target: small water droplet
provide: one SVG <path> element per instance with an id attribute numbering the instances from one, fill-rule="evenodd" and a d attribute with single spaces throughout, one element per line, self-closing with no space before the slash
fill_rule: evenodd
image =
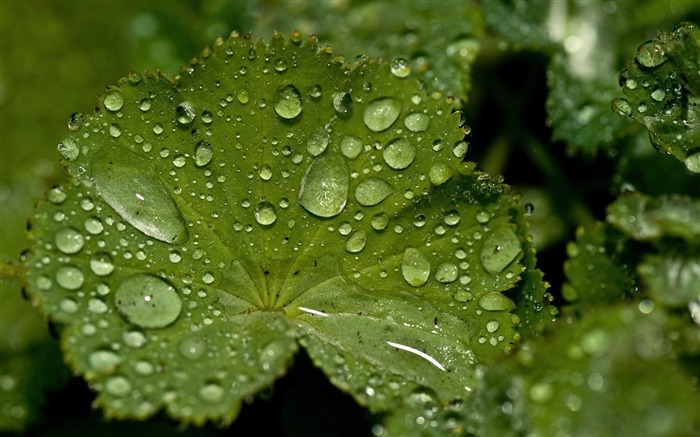
<path id="1" fill-rule="evenodd" d="M 254 211 L 254 215 L 257 222 L 262 225 L 267 226 L 272 225 L 276 221 L 277 217 L 277 212 L 275 207 L 272 203 L 268 202 L 260 202 L 256 207 Z"/>
<path id="2" fill-rule="evenodd" d="M 188 232 L 177 205 L 158 176 L 141 158 L 127 151 L 106 148 L 95 154 L 91 162 L 92 170 L 92 179 L 96 192 L 127 222 L 146 235 L 164 242 L 174 244 L 184 243 L 188 238 Z"/>
<path id="3" fill-rule="evenodd" d="M 461 218 L 459 212 L 456 210 L 451 210 L 447 212 L 446 212 L 443 217 L 443 221 L 449 226 L 454 226 L 458 224 L 460 222 Z"/>
<path id="4" fill-rule="evenodd" d="M 84 227 L 86 231 L 93 235 L 97 235 L 104 231 L 104 227 L 100 220 L 94 217 L 90 217 L 84 220 Z"/>
<path id="5" fill-rule="evenodd" d="M 497 320 L 489 320 L 491 321 L 487 322 L 486 328 L 489 333 L 493 333 L 498 330 L 500 324 L 499 323 Z"/>
<path id="6" fill-rule="evenodd" d="M 336 112 L 342 117 L 348 117 L 351 113 L 353 100 L 350 94 L 345 92 L 342 92 L 334 94 L 333 99 L 333 106 Z"/>
<path id="7" fill-rule="evenodd" d="M 111 137 L 117 138 L 121 136 L 122 134 L 122 130 L 118 123 L 114 123 L 109 126 L 109 132 Z"/>
<path id="8" fill-rule="evenodd" d="M 131 392 L 132 388 L 131 384 L 125 377 L 121 376 L 116 376 L 107 380 L 105 384 L 105 391 L 110 394 L 116 397 L 125 397 Z"/>
<path id="9" fill-rule="evenodd" d="M 456 142 L 453 148 L 453 155 L 458 158 L 460 158 L 460 159 L 464 157 L 468 149 L 468 143 L 464 141 L 459 141 L 457 142 Z"/>
<path id="10" fill-rule="evenodd" d="M 139 349 L 146 345 L 147 341 L 146 337 L 142 332 L 138 331 L 130 331 L 124 333 L 122 337 L 126 345 L 132 348 Z"/>
<path id="11" fill-rule="evenodd" d="M 404 78 L 408 76 L 411 72 L 411 68 L 406 60 L 402 58 L 395 58 L 390 64 L 390 70 L 393 75 L 399 78 Z"/>
<path id="12" fill-rule="evenodd" d="M 452 175 L 452 171 L 448 165 L 443 163 L 439 163 L 432 166 L 429 172 L 429 176 L 430 182 L 434 185 L 440 185 L 448 180 Z"/>
<path id="13" fill-rule="evenodd" d="M 429 116 L 421 112 L 414 112 L 407 115 L 404 121 L 406 128 L 413 132 L 421 132 L 425 131 L 429 128 L 430 122 Z"/>
<path id="14" fill-rule="evenodd" d="M 73 137 L 67 137 L 59 144 L 57 149 L 64 159 L 68 161 L 75 161 L 78 157 L 80 153 L 78 146 L 75 141 Z"/>
<path id="15" fill-rule="evenodd" d="M 395 192 L 395 188 L 383 179 L 375 177 L 372 177 L 364 180 L 358 184 L 355 190 L 355 198 L 358 203 L 363 206 L 373 206 L 380 203 L 393 193 Z"/>
<path id="16" fill-rule="evenodd" d="M 663 49 L 660 44 L 654 41 L 647 41 L 638 47 L 635 59 L 641 65 L 645 67 L 655 67 L 663 63 L 668 59 Z"/>
<path id="17" fill-rule="evenodd" d="M 109 350 L 99 350 L 91 353 L 88 357 L 88 366 L 94 371 L 101 374 L 112 374 L 117 369 L 118 365 L 122 362 L 122 358 L 114 352 Z"/>
<path id="18" fill-rule="evenodd" d="M 401 271 L 404 278 L 408 284 L 414 287 L 419 287 L 425 284 L 429 279 L 431 268 L 430 262 L 426 256 L 420 251 L 414 248 L 407 248 L 404 252 L 401 264 Z"/>
<path id="19" fill-rule="evenodd" d="M 309 94 L 312 98 L 317 99 L 321 97 L 322 95 L 322 88 L 319 84 L 312 86 L 309 90 Z"/>
<path id="20" fill-rule="evenodd" d="M 692 172 L 696 173 L 700 173 L 700 152 L 698 152 L 685 157 L 687 158 L 683 161 L 687 169 Z"/>
<path id="21" fill-rule="evenodd" d="M 186 101 L 179 104 L 176 108 L 176 119 L 178 123 L 182 126 L 187 126 L 193 122 L 196 116 L 196 112 L 195 108 L 193 104 L 187 101 Z"/>
<path id="22" fill-rule="evenodd" d="M 490 219 L 490 214 L 488 211 L 484 210 L 480 210 L 475 214 L 475 218 L 478 223 L 483 224 L 487 223 Z"/>
<path id="23" fill-rule="evenodd" d="M 281 118 L 289 120 L 296 118 L 302 111 L 302 96 L 298 89 L 292 85 L 287 85 L 279 90 L 278 92 L 276 101 L 274 105 L 274 110 Z"/>
<path id="24" fill-rule="evenodd" d="M 106 276 L 110 274 L 114 271 L 115 267 L 109 254 L 105 252 L 98 252 L 93 255 L 90 260 L 90 267 L 94 274 L 101 276 Z"/>
<path id="25" fill-rule="evenodd" d="M 614 112 L 621 116 L 630 116 L 632 112 L 632 107 L 629 101 L 623 98 L 617 98 L 612 101 L 611 105 Z"/>
<path id="26" fill-rule="evenodd" d="M 56 231 L 55 238 L 56 247 L 62 252 L 66 254 L 73 254 L 79 252 L 82 248 L 84 244 L 84 238 L 82 234 L 74 228 L 68 227 Z"/>
<path id="27" fill-rule="evenodd" d="M 287 63 L 286 59 L 282 58 L 280 58 L 275 61 L 274 67 L 276 72 L 282 73 L 286 71 L 287 69 Z"/>
<path id="28" fill-rule="evenodd" d="M 195 148 L 194 160 L 197 167 L 201 167 L 206 165 L 210 163 L 212 159 L 213 155 L 213 150 L 210 143 L 204 140 L 200 140 L 197 144 Z"/>
<path id="29" fill-rule="evenodd" d="M 319 126 L 311 133 L 307 140 L 307 151 L 313 156 L 317 156 L 324 152 L 329 144 L 330 138 L 329 134 L 324 128 Z"/>
<path id="30" fill-rule="evenodd" d="M 182 301 L 174 287 L 160 277 L 144 274 L 135 274 L 124 279 L 118 287 L 115 293 L 115 302 L 118 312 L 129 322 L 143 328 L 162 328 L 171 324 L 179 317 L 182 307 Z"/>
<path id="31" fill-rule="evenodd" d="M 357 253 L 363 250 L 366 244 L 367 240 L 367 236 L 365 231 L 360 230 L 352 234 L 346 243 L 346 250 L 351 253 Z"/>
<path id="32" fill-rule="evenodd" d="M 666 92 L 665 91 L 661 89 L 657 89 L 651 93 L 651 98 L 656 101 L 658 102 L 662 102 L 666 96 Z"/>
<path id="33" fill-rule="evenodd" d="M 55 279 L 57 284 L 63 288 L 67 290 L 78 290 L 84 283 L 85 278 L 83 272 L 78 268 L 74 266 L 63 266 L 56 269 Z"/>
<path id="34" fill-rule="evenodd" d="M 521 252 L 521 246 L 520 241 L 516 234 L 509 228 L 503 227 L 492 232 L 484 242 L 480 255 L 481 263 L 486 271 L 494 275 L 499 273 L 505 269 Z"/>
<path id="35" fill-rule="evenodd" d="M 110 111 L 114 112 L 120 110 L 123 106 L 125 101 L 123 95 L 118 90 L 114 90 L 109 92 L 105 95 L 104 102 L 104 106 Z"/>
<path id="36" fill-rule="evenodd" d="M 214 383 L 210 383 L 203 386 L 199 389 L 199 395 L 202 400 L 208 403 L 213 404 L 219 403 L 223 400 L 225 393 L 224 389 L 218 384 Z"/>
<path id="37" fill-rule="evenodd" d="M 84 122 L 84 114 L 80 112 L 73 112 L 69 118 L 68 125 L 68 129 L 72 131 L 76 131 L 78 130 L 83 126 Z"/>
<path id="38" fill-rule="evenodd" d="M 386 163 L 392 168 L 398 170 L 406 168 L 412 164 L 416 155 L 416 149 L 414 145 L 410 143 L 410 141 L 404 138 L 398 138 L 391 141 L 383 150 L 383 157 Z"/>
<path id="39" fill-rule="evenodd" d="M 453 282 L 457 279 L 459 272 L 458 267 L 451 263 L 441 263 L 437 268 L 435 274 L 435 279 L 442 283 L 449 283 Z"/>
<path id="40" fill-rule="evenodd" d="M 368 128 L 374 132 L 380 132 L 389 128 L 399 117 L 401 110 L 401 103 L 397 98 L 385 97 L 383 98 L 378 98 L 367 104 L 363 116 L 363 121 Z"/>
<path id="41" fill-rule="evenodd" d="M 299 194 L 299 204 L 309 212 L 320 217 L 332 217 L 341 213 L 347 202 L 349 187 L 349 176 L 347 167 L 343 158 L 334 154 L 325 154 L 316 158 L 309 166 L 302 178 Z"/>
<path id="42" fill-rule="evenodd" d="M 207 345 L 203 338 L 195 337 L 189 337 L 182 340 L 179 345 L 178 349 L 181 356 L 187 359 L 194 361 L 199 360 L 205 353 L 207 349 Z"/>
<path id="43" fill-rule="evenodd" d="M 478 299 L 478 304 L 483 310 L 488 311 L 507 311 L 511 310 L 515 308 L 515 303 L 507 297 L 502 294 L 498 292 L 487 292 Z"/>
<path id="44" fill-rule="evenodd" d="M 383 213 L 378 213 L 372 217 L 371 225 L 374 230 L 380 231 L 384 230 L 388 224 L 389 218 L 387 214 Z"/>
<path id="45" fill-rule="evenodd" d="M 249 96 L 247 90 L 240 90 L 237 94 L 237 99 L 239 102 L 240 103 L 244 105 L 248 103 L 249 101 Z"/>
<path id="46" fill-rule="evenodd" d="M 341 146 L 341 151 L 346 158 L 351 159 L 355 159 L 362 152 L 363 146 L 362 140 L 360 138 L 350 135 L 346 135 L 341 141 L 340 148 Z"/>

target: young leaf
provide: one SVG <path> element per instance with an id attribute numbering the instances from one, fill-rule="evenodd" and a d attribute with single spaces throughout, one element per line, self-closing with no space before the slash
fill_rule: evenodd
<path id="1" fill-rule="evenodd" d="M 299 341 L 332 381 L 374 411 L 393 410 L 408 391 L 426 390 L 447 401 L 464 397 L 478 378 L 475 368 L 507 354 L 520 336 L 515 330 L 514 302 L 501 293 L 514 287 L 535 257 L 522 240 L 522 204 L 501 182 L 461 163 L 467 147 L 448 102 L 431 98 L 412 79 L 392 74 L 390 65 L 364 61 L 346 67 L 326 49 L 294 32 L 288 41 L 276 32 L 269 44 L 235 34 L 227 41 L 220 39 L 175 80 L 133 73 L 101 97 L 101 106 L 58 146 L 73 180 L 62 195 L 40 204 L 32 222 L 33 247 L 25 261 L 29 294 L 53 320 L 66 325 L 62 335 L 66 359 L 99 393 L 97 401 L 109 416 L 143 418 L 164 407 L 170 415 L 187 422 L 233 421 L 242 404 L 285 372 Z"/>

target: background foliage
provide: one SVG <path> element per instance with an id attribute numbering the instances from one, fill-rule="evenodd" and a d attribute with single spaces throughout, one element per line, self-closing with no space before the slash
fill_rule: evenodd
<path id="1" fill-rule="evenodd" d="M 384 2 L 177 2 L 101 3 L 99 11 L 88 3 L 5 1 L 0 6 L 2 73 L 0 80 L 0 220 L 0 256 L 4 260 L 0 310 L 0 426 L 10 430 L 34 423 L 26 432 L 31 435 L 79 435 L 86 429 L 104 434 L 151 433 L 178 428 L 161 415 L 144 423 L 102 422 L 101 413 L 90 408 L 93 395 L 82 380 L 69 378 L 46 321 L 21 298 L 19 256 L 30 244 L 24 235 L 25 221 L 47 189 L 63 181 L 55 146 L 65 135 L 68 116 L 75 111 L 88 112 L 106 86 L 132 70 L 161 70 L 170 76 L 215 38 L 236 29 L 269 38 L 273 28 L 287 34 L 293 29 L 316 34 L 349 60 L 359 55 L 405 58 L 431 88 L 454 96 L 474 134 L 467 158 L 491 174 L 502 174 L 534 207 L 529 217 L 540 263 L 558 306 L 563 308 L 555 329 L 545 340 L 525 344 L 513 361 L 494 371 L 475 403 L 453 408 L 469 416 L 473 432 L 521 432 L 525 429 L 545 435 L 595 422 L 610 431 L 607 420 L 617 415 L 624 425 L 644 416 L 638 426 L 657 435 L 685 435 L 693 432 L 693 396 L 697 397 L 700 344 L 697 322 L 688 317 L 700 297 L 697 221 L 700 180 L 678 160 L 654 151 L 645 127 L 611 111 L 610 100 L 623 96 L 617 76 L 634 57 L 640 44 L 685 20 L 699 22 L 700 12 L 694 2 L 570 2 L 540 3 L 487 1 L 482 3 L 440 2 L 436 7 L 410 3 L 398 12 Z M 335 390 L 304 356 L 298 356 L 291 373 L 244 411 L 229 429 L 188 428 L 183 435 L 218 435 L 265 427 L 280 435 L 327 435 L 342 428 L 350 435 L 380 435 L 384 430 L 350 398 Z M 506 423 L 492 417 L 494 407 L 507 415 Z M 640 385 L 624 379 L 626 373 L 646 382 Z"/>

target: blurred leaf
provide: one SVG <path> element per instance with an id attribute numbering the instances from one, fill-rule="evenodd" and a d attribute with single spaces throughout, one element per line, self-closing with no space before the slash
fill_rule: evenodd
<path id="1" fill-rule="evenodd" d="M 541 21 L 547 14 L 547 3 L 541 2 L 528 2 L 520 0 L 497 0 L 482 2 L 485 21 L 502 39 L 518 48 L 539 49 L 550 53 L 558 50 L 559 46 L 553 39 Z"/>
<path id="2" fill-rule="evenodd" d="M 648 255 L 638 267 L 640 277 L 648 289 L 651 296 L 657 301 L 669 306 L 688 308 L 691 302 L 700 302 L 700 256 L 684 256 L 680 254 L 667 253 L 663 256 L 655 255 Z"/>
<path id="3" fill-rule="evenodd" d="M 74 180 L 63 189 L 52 190 L 33 216 L 31 235 L 35 243 L 25 262 L 30 295 L 52 319 L 67 326 L 61 335 L 67 361 L 99 391 L 97 402 L 110 417 L 144 418 L 164 407 L 172 417 L 196 424 L 212 419 L 227 425 L 236 417 L 243 401 L 268 386 L 286 370 L 300 340 L 316 364 L 337 384 L 374 412 L 396 409 L 406 393 L 424 389 L 447 401 L 464 397 L 477 379 L 475 367 L 507 355 L 517 341 L 515 303 L 501 293 L 514 287 L 534 264 L 534 250 L 524 240 L 522 203 L 500 180 L 475 171 L 472 164 L 461 164 L 467 144 L 447 101 L 430 97 L 413 80 L 396 74 L 391 65 L 362 61 L 347 68 L 312 39 L 304 42 L 296 31 L 287 42 L 276 32 L 270 44 L 233 35 L 228 42 L 220 39 L 176 79 L 132 73 L 100 98 L 101 105 L 94 114 L 77 119 L 59 149 Z M 528 300 L 543 299 L 541 274 L 527 277 Z"/>

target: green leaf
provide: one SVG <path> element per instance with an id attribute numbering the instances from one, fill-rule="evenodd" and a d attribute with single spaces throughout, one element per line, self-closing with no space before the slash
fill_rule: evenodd
<path id="1" fill-rule="evenodd" d="M 644 262 L 639 265 L 638 272 L 648 289 L 651 296 L 657 301 L 673 307 L 685 307 L 690 309 L 692 314 L 693 305 L 700 303 L 700 255 L 684 256 L 680 254 L 666 254 L 665 256 L 655 255 L 650 255 L 645 258 Z"/>
<path id="2" fill-rule="evenodd" d="M 346 67 L 327 50 L 293 32 L 288 42 L 275 32 L 269 45 L 233 34 L 228 41 L 219 39 L 175 79 L 133 73 L 100 98 L 101 106 L 58 146 L 73 182 L 40 204 L 30 225 L 34 245 L 26 259 L 28 293 L 47 315 L 66 326 L 61 335 L 67 361 L 99 392 L 97 402 L 110 417 L 146 418 L 162 408 L 184 422 L 233 421 L 242 404 L 285 372 L 299 341 L 332 381 L 374 412 L 396 409 L 405 393 L 424 389 L 447 401 L 463 398 L 478 380 L 477 366 L 506 356 L 517 342 L 515 302 L 501 293 L 514 287 L 534 262 L 534 252 L 523 241 L 523 205 L 498 178 L 492 178 L 461 162 L 467 145 L 448 102 L 428 96 L 413 79 L 394 74 L 389 64 L 361 61 Z M 535 297 L 541 276 L 528 277 Z"/>
<path id="3" fill-rule="evenodd" d="M 694 23 L 682 23 L 672 32 L 660 32 L 657 39 L 648 41 L 638 47 L 634 63 L 628 63 L 625 69 L 620 75 L 620 84 L 626 97 L 615 99 L 612 104 L 613 110 L 622 116 L 629 116 L 646 126 L 649 131 L 651 141 L 660 151 L 670 154 L 684 162 L 689 171 L 700 173 L 700 131 L 698 127 L 700 94 L 700 30 Z"/>

